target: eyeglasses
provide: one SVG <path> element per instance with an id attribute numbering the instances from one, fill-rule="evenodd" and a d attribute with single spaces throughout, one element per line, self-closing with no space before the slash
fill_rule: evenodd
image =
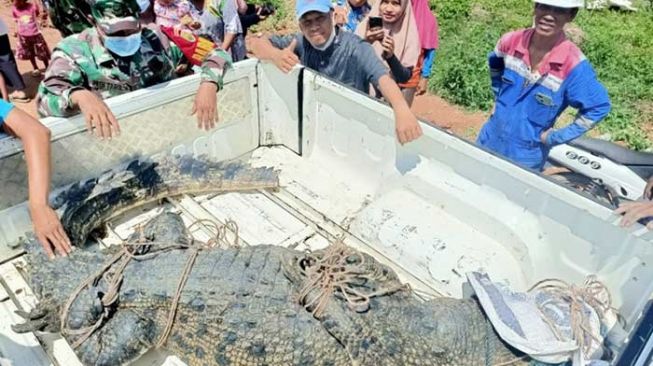
<path id="1" fill-rule="evenodd" d="M 536 9 L 546 12 L 549 12 L 559 14 L 567 14 L 572 12 L 572 9 L 567 8 L 563 8 L 549 5 L 546 4 L 536 3 Z"/>

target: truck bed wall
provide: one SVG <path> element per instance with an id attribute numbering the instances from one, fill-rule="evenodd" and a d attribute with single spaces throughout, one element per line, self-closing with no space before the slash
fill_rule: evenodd
<path id="1" fill-rule="evenodd" d="M 304 89 L 302 147 L 305 159 L 314 159 L 315 163 L 347 176 L 343 192 L 352 192 L 359 183 L 366 187 L 358 202 L 351 198 L 339 205 L 315 199 L 312 204 L 317 210 L 339 222 L 346 221 L 351 233 L 360 237 L 421 278 L 427 278 L 453 296 L 462 296 L 460 275 L 450 273 L 460 267 L 485 270 L 495 279 L 509 281 L 516 288 L 522 290 L 545 278 L 557 278 L 580 285 L 587 275 L 595 274 L 612 290 L 613 302 L 631 327 L 653 293 L 653 248 L 650 234 L 640 226 L 625 230 L 617 225 L 618 219 L 611 210 L 537 173 L 525 170 L 443 130 L 422 123 L 425 137 L 403 147 L 396 142 L 392 109 L 387 106 L 333 82 L 307 69 L 303 75 Z M 502 251 L 486 251 L 485 243 L 502 245 L 513 258 L 513 262 L 505 262 L 488 256 L 501 256 Z M 508 273 L 503 263 L 519 263 L 520 269 Z M 471 257 L 478 262 L 465 266 L 456 264 Z M 466 248 L 450 251 L 447 246 Z M 454 232 L 449 230 L 457 225 L 462 229 Z M 465 229 L 471 233 L 467 236 L 460 235 Z M 514 272 L 523 278 L 510 278 Z M 447 116 L 434 116 L 445 121 Z"/>

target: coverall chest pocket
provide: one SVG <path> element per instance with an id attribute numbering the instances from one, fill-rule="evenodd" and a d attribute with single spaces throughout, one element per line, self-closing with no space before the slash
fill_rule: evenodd
<path id="1" fill-rule="evenodd" d="M 528 97 L 527 110 L 528 119 L 537 125 L 543 127 L 550 127 L 556 114 L 557 107 L 554 96 L 551 92 L 546 91 L 539 89 L 541 90 L 536 90 Z"/>

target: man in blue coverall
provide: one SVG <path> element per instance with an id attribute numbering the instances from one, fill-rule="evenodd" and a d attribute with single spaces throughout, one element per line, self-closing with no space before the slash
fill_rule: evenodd
<path id="1" fill-rule="evenodd" d="M 488 57 L 493 91 L 496 99 L 494 112 L 480 132 L 476 143 L 509 159 L 526 168 L 542 170 L 550 150 L 553 146 L 567 142 L 579 137 L 592 128 L 608 114 L 611 108 L 609 97 L 603 85 L 599 82 L 591 65 L 576 45 L 566 38 L 563 27 L 575 18 L 579 8 L 584 6 L 583 0 L 535 0 L 534 27 L 508 33 L 503 36 Z M 553 129 L 556 119 L 569 105 L 579 112 L 572 124 L 560 129 Z"/>

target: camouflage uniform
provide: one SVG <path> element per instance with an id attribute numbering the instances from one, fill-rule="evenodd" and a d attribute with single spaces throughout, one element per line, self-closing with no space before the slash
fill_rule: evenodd
<path id="1" fill-rule="evenodd" d="M 69 116 L 79 112 L 71 104 L 70 96 L 73 91 L 84 89 L 98 92 L 103 99 L 171 80 L 175 77 L 175 70 L 185 59 L 180 49 L 173 44 L 166 48 L 162 43 L 159 34 L 147 28 L 142 29 L 142 44 L 139 52 L 130 57 L 114 57 L 102 44 L 95 28 L 90 28 L 79 34 L 68 37 L 61 41 L 54 50 L 52 60 L 38 91 L 38 111 L 43 116 Z M 215 82 L 220 90 L 222 87 L 224 71 L 231 66 L 231 59 L 223 50 L 215 49 L 209 53 L 202 65 L 202 81 Z"/>
<path id="2" fill-rule="evenodd" d="M 64 37 L 81 32 L 84 30 L 93 26 L 84 14 L 90 14 L 90 8 L 85 0 L 55 0 L 50 3 L 50 17 L 53 24 L 61 33 Z"/>

